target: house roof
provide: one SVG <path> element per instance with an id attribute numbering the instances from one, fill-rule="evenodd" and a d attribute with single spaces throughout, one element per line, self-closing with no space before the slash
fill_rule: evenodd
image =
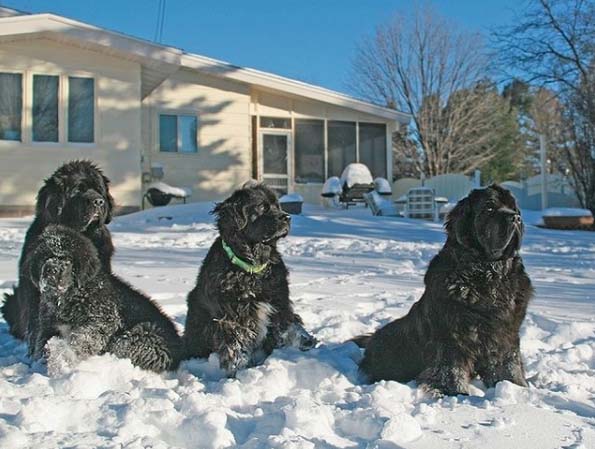
<path id="1" fill-rule="evenodd" d="M 87 48 L 97 49 L 110 54 L 137 61 L 142 65 L 142 93 L 144 98 L 165 79 L 181 68 L 186 68 L 259 87 L 291 94 L 348 108 L 387 119 L 407 124 L 410 119 L 408 114 L 372 104 L 332 90 L 258 70 L 236 66 L 232 64 L 203 56 L 186 52 L 180 49 L 151 42 L 121 33 L 108 30 L 53 14 L 36 14 L 18 15 L 6 14 L 3 18 L 0 14 L 0 42 L 26 38 L 43 37 Z"/>

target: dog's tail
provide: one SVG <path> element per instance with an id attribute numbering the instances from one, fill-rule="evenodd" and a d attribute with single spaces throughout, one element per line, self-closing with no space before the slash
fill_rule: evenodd
<path id="1" fill-rule="evenodd" d="M 359 348 L 365 349 L 367 346 L 372 336 L 372 334 L 365 334 L 354 337 L 348 341 L 354 342 Z"/>
<path id="2" fill-rule="evenodd" d="M 22 340 L 25 338 L 25 330 L 23 327 L 23 321 L 21 318 L 18 296 L 18 290 L 13 288 L 13 294 L 6 293 L 4 296 L 4 303 L 1 309 L 2 314 L 9 327 L 9 332 L 15 337 Z"/>

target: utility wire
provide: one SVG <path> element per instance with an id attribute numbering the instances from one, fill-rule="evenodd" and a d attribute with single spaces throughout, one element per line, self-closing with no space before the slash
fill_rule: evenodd
<path id="1" fill-rule="evenodd" d="M 166 0 L 159 0 L 158 5 L 157 18 L 154 37 L 154 42 L 160 43 L 162 42 L 164 25 L 165 19 L 166 4 Z"/>

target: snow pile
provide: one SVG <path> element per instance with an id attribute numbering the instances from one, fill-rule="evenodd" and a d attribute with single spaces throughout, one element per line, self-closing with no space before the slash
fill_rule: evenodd
<path id="1" fill-rule="evenodd" d="M 284 195 L 279 199 L 279 203 L 292 203 L 299 202 L 303 203 L 304 199 L 303 198 L 300 194 L 296 193 L 291 193 L 293 194 L 288 194 Z"/>
<path id="2" fill-rule="evenodd" d="M 340 195 L 342 192 L 342 185 L 341 180 L 337 177 L 331 177 L 324 183 L 323 188 L 321 193 L 324 195 Z"/>
<path id="3" fill-rule="evenodd" d="M 373 179 L 368 167 L 363 164 L 359 163 L 350 163 L 344 170 L 341 176 L 340 180 L 342 186 L 345 185 L 349 188 L 356 184 L 373 184 Z"/>
<path id="4" fill-rule="evenodd" d="M 147 190 L 152 188 L 160 191 L 160 192 L 174 196 L 174 197 L 183 198 L 190 197 L 191 193 L 190 189 L 175 187 L 160 181 L 158 182 L 152 182 L 147 186 Z"/>
<path id="5" fill-rule="evenodd" d="M 374 186 L 374 190 L 379 193 L 382 194 L 390 194 L 392 193 L 392 189 L 387 179 L 379 177 L 378 177 L 373 180 Z"/>
<path id="6" fill-rule="evenodd" d="M 503 382 L 490 389 L 475 379 L 471 396 L 432 398 L 416 387 L 415 383 L 379 382 L 368 386 L 359 376 L 357 366 L 363 352 L 347 339 L 371 331 L 404 314 L 423 293 L 423 276 L 428 264 L 445 240 L 441 224 L 388 217 L 372 217 L 364 207 L 342 212 L 305 205 L 304 215 L 293 217 L 291 235 L 279 245 L 290 272 L 290 294 L 307 327 L 323 344 L 306 354 L 293 349 L 276 350 L 261 366 L 240 371 L 235 379 L 222 378 L 216 358 L 188 360 L 176 372 L 159 375 L 134 368 L 129 361 L 106 355 L 71 364 L 48 367 L 28 360 L 25 345 L 8 335 L 6 324 L 0 320 L 0 448 L 193 448 L 415 448 L 507 448 L 550 449 L 564 447 L 583 449 L 595 447 L 595 242 L 590 232 L 546 230 L 527 224 L 522 254 L 537 292 L 521 331 L 521 343 L 530 389 Z M 186 312 L 185 295 L 194 285 L 199 266 L 217 234 L 210 211 L 214 204 L 204 203 L 164 207 L 118 218 L 110 225 L 117 250 L 113 270 L 156 300 L 182 329 Z M 0 294 L 9 291 L 16 279 L 18 257 L 29 219 L 0 219 Z M 529 224 L 536 214 L 523 213 Z"/>
<path id="7" fill-rule="evenodd" d="M 549 208 L 542 211 L 542 216 L 547 217 L 591 217 L 592 215 L 591 211 L 587 209 L 573 208 Z"/>

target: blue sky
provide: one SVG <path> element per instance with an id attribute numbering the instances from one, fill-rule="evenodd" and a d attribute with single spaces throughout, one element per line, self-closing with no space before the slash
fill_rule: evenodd
<path id="1" fill-rule="evenodd" d="M 376 25 L 385 21 L 396 13 L 412 7 L 413 1 L 389 0 L 249 0 L 166 0 L 166 13 L 162 42 L 195 53 L 305 81 L 348 93 L 346 82 L 357 43 L 366 35 L 372 33 Z M 1 0 L 2 5 L 32 12 L 52 12 L 78 20 L 150 40 L 154 39 L 159 0 L 51 0 Z M 437 10 L 460 26 L 477 31 L 487 31 L 492 27 L 509 24 L 514 16 L 514 10 L 522 5 L 522 0 L 498 0 L 472 1 L 437 0 L 432 3 Z"/>

